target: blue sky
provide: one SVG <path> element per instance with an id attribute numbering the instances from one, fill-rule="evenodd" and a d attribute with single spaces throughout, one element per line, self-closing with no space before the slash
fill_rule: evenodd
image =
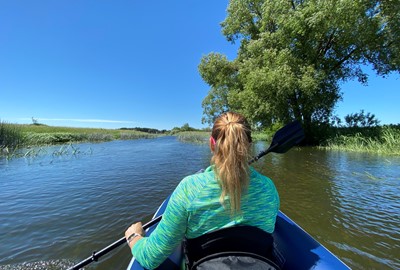
<path id="1" fill-rule="evenodd" d="M 199 128 L 206 127 L 201 124 L 202 110 L 201 103 L 210 87 L 202 81 L 197 69 L 201 57 L 211 52 L 220 52 L 232 59 L 236 57 L 237 46 L 229 43 L 222 34 L 219 23 L 223 21 L 226 15 L 227 0 L 145 1 L 117 1 L 87 0 L 83 1 L 51 0 L 26 1 L 18 0 L 0 0 L 0 120 L 13 123 L 32 123 L 32 117 L 44 124 L 66 126 L 114 128 L 127 127 L 147 127 L 161 129 L 168 129 L 188 123 L 193 127 Z M 343 83 L 344 100 L 338 103 L 337 114 L 342 117 L 347 114 L 364 110 L 375 114 L 382 124 L 391 123 L 400 123 L 400 107 L 399 74 L 383 79 L 371 74 L 369 86 L 365 87 L 356 82 Z"/>

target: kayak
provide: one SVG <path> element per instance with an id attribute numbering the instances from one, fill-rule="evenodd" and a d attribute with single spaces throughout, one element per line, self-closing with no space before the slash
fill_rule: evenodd
<path id="1" fill-rule="evenodd" d="M 273 233 L 273 247 L 275 256 L 277 261 L 276 264 L 280 266 L 280 269 L 295 269 L 304 270 L 308 269 L 321 270 L 333 270 L 350 269 L 348 266 L 321 244 L 317 241 L 298 225 L 281 211 L 279 211 L 276 222 L 275 229 Z M 182 251 L 182 244 L 175 249 L 175 251 L 156 269 L 180 269 L 185 256 Z M 144 269 L 133 257 L 126 270 L 142 270 Z M 154 215 L 153 219 L 158 217 L 163 214 L 168 203 L 168 197 L 160 206 Z M 157 226 L 157 223 L 146 230 L 146 236 L 149 236 Z"/>

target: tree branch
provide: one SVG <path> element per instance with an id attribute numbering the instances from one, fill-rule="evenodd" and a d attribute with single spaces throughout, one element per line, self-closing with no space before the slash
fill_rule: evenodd
<path id="1" fill-rule="evenodd" d="M 293 10 L 297 8 L 296 7 L 295 4 L 293 0 L 291 0 L 291 2 Z"/>
<path id="2" fill-rule="evenodd" d="M 338 62 L 337 63 L 331 70 L 332 71 L 338 68 L 346 61 L 351 58 L 351 57 L 358 49 L 357 47 L 352 50 L 344 57 Z"/>
<path id="3" fill-rule="evenodd" d="M 331 48 L 332 44 L 333 43 L 336 32 L 336 28 L 331 34 L 329 37 L 327 42 L 325 46 L 322 51 L 317 54 L 321 55 L 319 54 L 324 55 L 325 55 L 327 51 Z"/>

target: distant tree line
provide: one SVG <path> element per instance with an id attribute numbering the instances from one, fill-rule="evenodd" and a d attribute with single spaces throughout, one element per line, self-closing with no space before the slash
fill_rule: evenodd
<path id="1" fill-rule="evenodd" d="M 209 127 L 201 129 L 197 129 L 192 127 L 190 127 L 188 123 L 186 123 L 180 127 L 174 127 L 170 132 L 171 134 L 175 134 L 181 132 L 199 131 L 204 131 L 208 132 L 212 130 Z"/>
<path id="2" fill-rule="evenodd" d="M 163 134 L 168 132 L 169 131 L 164 129 L 162 130 L 151 128 L 139 127 L 129 128 L 123 127 L 125 128 L 120 128 L 120 130 L 131 130 L 143 132 L 154 134 Z"/>
<path id="3" fill-rule="evenodd" d="M 163 129 L 163 130 L 156 129 L 152 128 L 139 127 L 129 128 L 123 127 L 125 128 L 120 128 L 120 130 L 131 130 L 149 133 L 154 134 L 167 134 L 167 133 L 171 134 L 175 134 L 180 132 L 197 131 L 211 131 L 210 128 L 197 129 L 192 127 L 187 123 L 186 123 L 180 127 L 175 127 L 170 130 Z"/>

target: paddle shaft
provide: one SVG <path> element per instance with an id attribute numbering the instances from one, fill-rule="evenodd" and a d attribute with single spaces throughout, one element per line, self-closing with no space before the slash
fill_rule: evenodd
<path id="1" fill-rule="evenodd" d="M 97 261 L 98 259 L 112 250 L 125 243 L 126 243 L 126 239 L 127 238 L 123 237 L 122 238 L 109 245 L 98 252 L 94 251 L 92 255 L 79 263 L 68 269 L 69 270 L 76 270 L 80 269 L 94 261 Z M 162 216 L 158 216 L 158 217 L 154 219 L 143 225 L 143 229 L 145 230 L 158 223 L 162 218 Z"/>
<path id="2" fill-rule="evenodd" d="M 250 160 L 248 163 L 250 164 L 248 165 L 252 164 L 252 163 L 257 161 L 262 157 L 267 154 L 271 152 L 273 152 L 273 151 L 278 145 L 279 144 L 276 144 L 272 145 L 266 150 L 259 153 L 260 154 Z"/>

